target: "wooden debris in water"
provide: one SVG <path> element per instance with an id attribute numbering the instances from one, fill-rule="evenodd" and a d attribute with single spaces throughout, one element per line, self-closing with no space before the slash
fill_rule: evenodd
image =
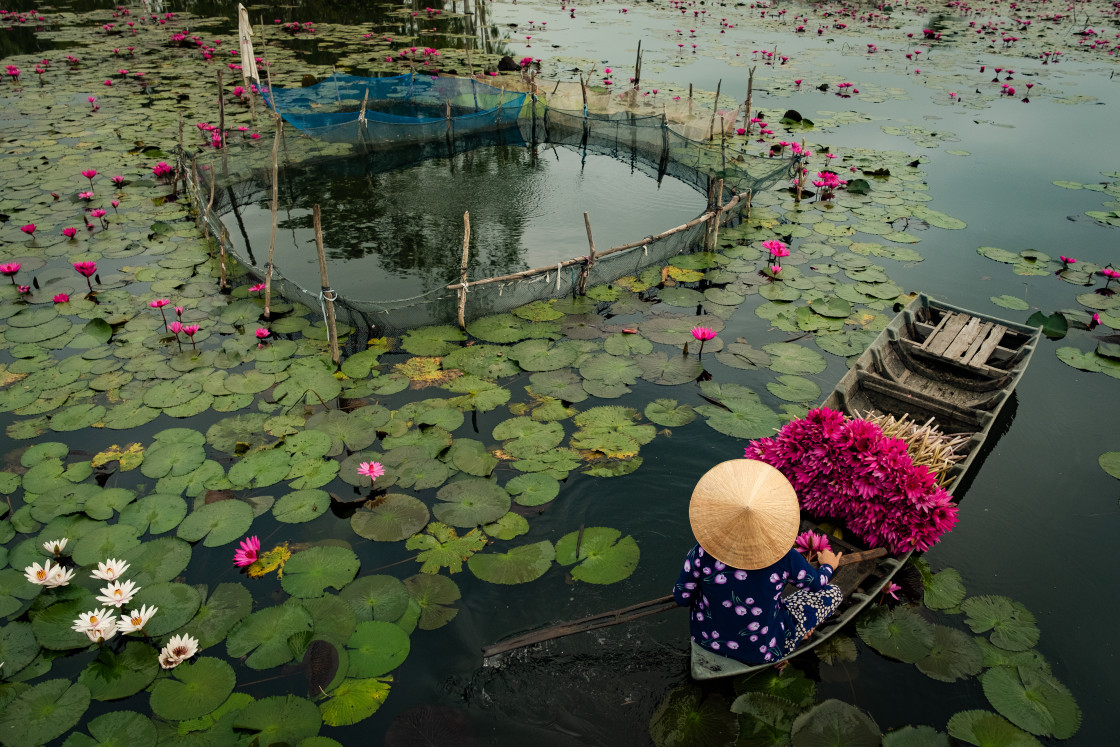
<path id="1" fill-rule="evenodd" d="M 947 435 L 936 426 L 932 417 L 921 426 L 904 414 L 901 418 L 896 418 L 892 415 L 881 415 L 870 411 L 863 414 L 856 413 L 857 417 L 874 424 L 880 428 L 886 436 L 903 440 L 914 463 L 926 465 L 937 477 L 938 484 L 944 487 L 947 481 L 947 473 L 950 468 L 965 457 L 965 453 L 957 453 L 957 450 L 966 445 L 970 439 L 970 434 L 961 434 Z"/>

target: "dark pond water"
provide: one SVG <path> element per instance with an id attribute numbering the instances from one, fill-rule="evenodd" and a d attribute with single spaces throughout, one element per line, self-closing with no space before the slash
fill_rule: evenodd
<path id="1" fill-rule="evenodd" d="M 932 207 L 968 223 L 964 230 L 912 227 L 923 262 L 881 261 L 894 282 L 970 308 L 1024 320 L 1032 310 L 1076 309 L 1078 288 L 1053 277 L 1023 277 L 975 252 L 981 246 L 1066 254 L 1103 265 L 1116 260 L 1117 232 L 1083 216 L 1105 199 L 1098 192 L 1057 188 L 1054 179 L 1093 184 L 1118 167 L 1114 133 L 1120 86 L 1114 62 L 1081 58 L 1050 66 L 984 46 L 940 50 L 919 79 L 898 53 L 923 23 L 890 34 L 891 59 L 862 55 L 863 38 L 853 33 L 831 46 L 769 26 L 734 37 L 709 29 L 696 56 L 678 51 L 675 14 L 580 10 L 577 23 L 554 4 L 521 3 L 491 8 L 497 44 L 512 24 L 548 21 L 548 40 L 525 53 L 566 55 L 545 73 L 588 64 L 631 66 L 638 38 L 647 54 L 643 79 L 663 85 L 713 90 L 719 80 L 743 90 L 752 50 L 778 44 L 791 59 L 784 70 L 760 66 L 754 105 L 780 110 L 790 106 L 823 123 L 837 111 L 865 113 L 875 121 L 818 128 L 806 137 L 834 148 L 876 148 L 920 156 Z M 338 737 L 346 744 L 380 738 L 397 715 L 414 706 L 465 707 L 486 745 L 646 744 L 649 716 L 668 690 L 687 679 L 684 614 L 675 611 L 635 625 L 570 639 L 484 667 L 477 649 L 506 635 L 667 594 L 690 540 L 686 510 L 691 485 L 712 463 L 740 455 L 743 442 L 720 435 L 699 420 L 643 447 L 644 466 L 629 476 L 605 480 L 572 473 L 559 499 L 532 518 L 531 539 L 556 539 L 582 525 L 616 527 L 634 535 L 643 553 L 637 573 L 622 583 L 602 588 L 568 583 L 558 570 L 520 588 L 484 584 L 465 572 L 454 577 L 464 593 L 457 619 L 437 632 L 418 634 L 385 705 L 372 718 Z M 1100 452 L 1119 450 L 1115 379 L 1066 367 L 1055 355 L 1058 346 L 1095 347 L 1092 334 L 1076 329 L 1062 342 L 1043 342 L 1003 424 L 1004 431 L 962 498 L 960 525 L 926 556 L 933 568 L 957 567 L 970 594 L 1006 594 L 1033 610 L 1042 632 L 1039 650 L 1078 699 L 1086 721 L 1069 744 L 1098 745 L 1114 741 L 1109 716 L 1117 659 L 1111 622 L 1120 614 L 1110 575 L 1114 538 L 1120 530 L 1117 483 L 1096 465 Z M 583 159 L 572 152 L 503 145 L 382 174 L 361 163 L 340 164 L 317 174 L 285 174 L 294 209 L 281 217 L 287 252 L 308 252 L 310 202 L 322 201 L 334 283 L 365 291 L 390 280 L 396 288 L 419 267 L 426 282 L 443 282 L 458 264 L 462 211 L 470 210 L 481 263 L 518 269 L 555 259 L 554 247 L 583 247 L 582 211 L 590 210 L 598 244 L 605 246 L 682 222 L 667 211 L 693 216 L 698 195 L 685 185 L 657 182 L 605 157 Z M 839 668 L 799 661 L 820 679 L 819 697 L 837 697 L 869 711 L 884 729 L 911 723 L 939 728 L 958 710 L 989 707 L 978 682 L 942 684 L 861 646 L 859 661 Z M 946 106 L 947 93 L 988 87 L 978 66 L 1012 66 L 1039 86 L 1030 103 L 994 98 L 982 107 Z M 320 3 L 278 7 L 264 13 L 287 20 L 389 22 L 382 6 Z M 761 299 L 750 297 L 729 320 L 721 338 L 745 337 L 756 347 L 791 337 L 753 314 Z M 318 521 L 301 534 L 264 516 L 253 526 L 263 539 L 354 539 L 346 521 Z M 247 236 L 258 257 L 268 241 L 268 203 L 255 198 L 228 227 L 234 239 Z M 411 557 L 399 544 L 357 543 L 363 573 Z M 766 392 L 767 372 L 734 370 L 704 358 L 713 377 L 752 386 L 774 408 L 780 403 Z M 188 573 L 215 580 L 234 578 L 225 554 L 198 554 Z M 884 124 L 951 133 L 956 139 L 930 148 L 882 130 Z M 839 99 L 808 84 L 849 79 L 883 100 Z M 674 396 L 700 405 L 698 397 L 640 382 L 626 404 L 638 407 L 658 396 Z M 826 391 L 841 377 L 846 362 L 829 355 L 827 369 L 810 377 Z M 255 695 L 298 691 L 292 676 L 245 687 Z M 1031 311 L 1000 310 L 988 299 L 1005 293 L 1024 299 Z M 226 8 L 202 3 L 171 3 L 166 7 L 216 15 Z M 262 603 L 283 595 L 270 579 L 253 588 Z M 289 265 L 307 275 L 310 288 L 319 278 L 310 263 Z M 487 435 L 499 416 L 480 416 L 478 431 Z M 238 683 L 253 683 L 260 674 L 239 666 Z M 397 408 L 415 395 L 404 393 L 382 400 Z M 379 571 L 412 575 L 414 562 Z M 1073 104 L 1062 99 L 1076 93 L 1097 99 Z M 153 432 L 179 423 L 165 418 L 150 426 Z M 789 88 L 794 76 L 807 82 L 798 92 Z"/>

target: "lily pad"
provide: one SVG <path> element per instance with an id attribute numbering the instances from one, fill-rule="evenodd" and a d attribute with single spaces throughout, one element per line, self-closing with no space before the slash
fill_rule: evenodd
<path id="1" fill-rule="evenodd" d="M 317 597 L 325 593 L 327 587 L 341 589 L 354 579 L 360 564 L 357 556 L 351 549 L 331 546 L 319 546 L 295 553 L 286 565 L 282 585 L 285 591 L 297 598 Z"/>
<path id="2" fill-rule="evenodd" d="M 287 663 L 294 657 L 287 641 L 291 636 L 304 631 L 311 631 L 313 627 L 312 617 L 300 604 L 289 603 L 263 609 L 251 614 L 237 623 L 226 638 L 228 656 L 235 658 L 246 656 L 245 664 L 254 669 L 266 669 Z"/>
<path id="3" fill-rule="evenodd" d="M 981 710 L 967 710 L 953 715 L 948 722 L 947 730 L 950 735 L 963 742 L 978 747 L 1041 747 L 1041 742 L 996 714 Z"/>
<path id="4" fill-rule="evenodd" d="M 694 380 L 704 371 L 701 361 L 679 355 L 668 356 L 664 351 L 658 351 L 647 355 L 637 356 L 637 362 L 640 367 L 642 378 L 653 383 L 663 385 L 676 385 L 686 383 Z"/>
<path id="5" fill-rule="evenodd" d="M 577 403 L 587 399 L 588 395 L 582 385 L 582 380 L 580 376 L 569 369 L 562 369 L 557 371 L 535 373 L 530 376 L 531 387 L 534 393 L 540 396 L 553 397 L 566 402 Z"/>
<path id="6" fill-rule="evenodd" d="M 928 579 L 922 577 L 925 584 L 924 602 L 925 606 L 931 609 L 949 609 L 957 607 L 965 597 L 966 592 L 959 572 L 952 568 L 947 568 L 935 574 L 931 574 Z"/>
<path id="7" fill-rule="evenodd" d="M 656 424 L 668 427 L 678 427 L 686 425 L 696 418 L 696 411 L 690 405 L 679 405 L 676 399 L 656 399 L 645 407 L 644 414 L 647 419 Z"/>
<path id="8" fill-rule="evenodd" d="M 145 542 L 123 554 L 121 558 L 130 564 L 129 579 L 141 586 L 148 586 L 169 581 L 177 577 L 189 564 L 192 554 L 192 548 L 186 541 L 172 537 L 165 537 Z"/>
<path id="9" fill-rule="evenodd" d="M 317 735 L 321 727 L 322 718 L 316 705 L 305 698 L 289 695 L 266 697 L 248 704 L 234 719 L 234 728 L 254 732 L 262 745 L 282 743 L 296 744 L 303 740 Z"/>
<path id="10" fill-rule="evenodd" d="M 32 747 L 45 744 L 67 732 L 82 718 L 90 703 L 90 691 L 85 685 L 62 679 L 52 679 L 40 683 L 21 693 L 6 704 L 0 717 L 0 740 L 12 747 Z"/>
<path id="11" fill-rule="evenodd" d="M 161 679 L 153 686 L 150 702 L 151 709 L 158 716 L 173 721 L 197 718 L 211 713 L 227 699 L 236 684 L 236 677 L 232 667 L 225 661 L 211 657 L 202 657 L 181 664 L 174 669 L 170 678 Z"/>
<path id="12" fill-rule="evenodd" d="M 227 479 L 237 488 L 260 488 L 273 485 L 287 478 L 291 468 L 291 455 L 280 449 L 269 449 L 249 453 L 229 469 Z"/>
<path id="13" fill-rule="evenodd" d="M 770 366 L 775 372 L 789 374 L 815 374 L 824 371 L 827 365 L 825 359 L 819 354 L 803 346 L 793 343 L 772 343 L 764 346 L 763 350 L 773 356 Z"/>
<path id="14" fill-rule="evenodd" d="M 549 541 L 544 540 L 536 543 L 518 546 L 505 553 L 483 553 L 472 555 L 468 561 L 468 565 L 473 574 L 481 580 L 501 584 L 516 584 L 530 582 L 540 577 L 548 570 L 556 556 L 554 547 Z"/>
<path id="15" fill-rule="evenodd" d="M 509 494 L 496 482 L 483 478 L 469 477 L 447 484 L 436 495 L 442 501 L 431 509 L 437 520 L 452 526 L 468 528 L 495 521 L 510 509 L 511 503 Z"/>
<path id="16" fill-rule="evenodd" d="M 377 678 L 351 679 L 347 678 L 338 687 L 329 692 L 329 699 L 319 704 L 324 724 L 331 726 L 344 726 L 354 724 L 367 718 L 377 711 L 387 698 L 391 687 L 387 680 L 392 678 Z M 308 744 L 308 739 L 299 744 Z"/>
<path id="17" fill-rule="evenodd" d="M 1081 722 L 1081 711 L 1068 689 L 1048 673 L 1029 666 L 998 666 L 988 669 L 981 677 L 981 682 L 986 696 L 998 712 L 1018 727 L 1035 735 L 1053 736 L 1058 739 L 1067 739 L 1077 732 Z"/>
<path id="18" fill-rule="evenodd" d="M 628 535 L 620 540 L 621 531 L 606 527 L 589 527 L 580 531 L 569 533 L 557 541 L 555 548 L 557 562 L 562 565 L 578 564 L 571 570 L 572 577 L 577 580 L 595 584 L 608 584 L 620 581 L 630 576 L 635 570 L 639 560 L 639 548 L 633 538 Z"/>
<path id="19" fill-rule="evenodd" d="M 881 740 L 881 732 L 875 721 L 862 710 L 836 699 L 829 699 L 817 705 L 800 715 L 794 722 L 792 729 L 792 744 L 798 747 L 823 747 L 827 745 L 843 745 L 847 747 L 879 747 Z"/>
<path id="20" fill-rule="evenodd" d="M 1029 304 L 1018 297 L 1007 295 L 989 297 L 992 303 L 1001 307 L 1014 310 L 1025 310 L 1029 308 Z"/>
<path id="21" fill-rule="evenodd" d="M 96 747 L 118 744 L 133 747 L 155 747 L 157 740 L 157 732 L 155 724 L 147 716 L 131 711 L 116 711 L 101 715 L 91 720 L 86 727 L 92 738 L 78 732 L 73 732 L 64 743 L 70 747 L 85 747 L 89 745 Z"/>
<path id="22" fill-rule="evenodd" d="M 392 623 L 374 620 L 359 623 L 356 630 L 346 643 L 349 659 L 348 676 L 361 678 L 385 675 L 398 667 L 406 658 L 410 649 L 410 640 L 408 634 Z"/>
<path id="23" fill-rule="evenodd" d="M 418 623 L 421 630 L 433 630 L 447 624 L 457 615 L 458 609 L 449 605 L 459 600 L 461 596 L 458 586 L 453 580 L 442 575 L 431 575 L 422 573 L 405 579 L 404 584 L 410 599 L 420 607 Z"/>
<path id="24" fill-rule="evenodd" d="M 981 671 L 983 660 L 983 653 L 974 638 L 959 630 L 940 625 L 934 626 L 933 647 L 930 653 L 916 662 L 917 668 L 931 678 L 945 682 L 952 682 L 977 674 Z"/>
<path id="25" fill-rule="evenodd" d="M 991 643 L 1010 651 L 1025 651 L 1037 644 L 1040 634 L 1033 615 L 1021 604 L 1002 596 L 979 596 L 966 599 L 960 606 L 966 617 L 966 623 L 974 633 L 983 633 L 991 630 Z"/>
<path id="26" fill-rule="evenodd" d="M 650 721 L 649 733 L 656 747 L 698 747 L 704 745 L 732 744 L 740 731 L 736 717 L 729 709 L 726 699 L 718 693 L 704 696 L 704 692 L 695 684 L 686 684 L 672 690 L 659 704 Z"/>
<path id="27" fill-rule="evenodd" d="M 806 402 L 819 400 L 821 392 L 820 387 L 814 382 L 804 377 L 791 375 L 783 375 L 778 377 L 778 381 L 768 383 L 767 388 L 771 393 L 783 400 L 793 402 Z"/>
<path id="28" fill-rule="evenodd" d="M 530 507 L 543 505 L 553 500 L 559 494 L 560 484 L 554 477 L 541 473 L 531 473 L 517 476 L 511 479 L 504 487 L 518 505 Z"/>
<path id="29" fill-rule="evenodd" d="M 457 438 L 453 442 L 447 456 L 458 469 L 470 475 L 485 477 L 491 474 L 498 463 L 498 459 L 490 453 L 482 442 L 473 439 Z"/>
<path id="30" fill-rule="evenodd" d="M 386 575 L 368 575 L 356 580 L 346 586 L 339 595 L 340 599 L 346 603 L 360 621 L 368 621 L 372 620 L 390 622 L 399 618 L 407 606 L 408 594 L 403 584 L 397 578 Z"/>
<path id="31" fill-rule="evenodd" d="M 1120 479 L 1120 452 L 1107 452 L 1098 456 L 1098 462 L 1101 468 L 1107 473 L 1117 479 Z"/>
<path id="32" fill-rule="evenodd" d="M 389 493 L 377 499 L 372 505 L 361 508 L 351 516 L 351 527 L 359 536 L 376 541 L 391 542 L 406 539 L 422 529 L 429 521 L 429 512 L 427 506 L 421 501 L 409 495 L 396 493 Z"/>
<path id="33" fill-rule="evenodd" d="M 401 339 L 401 348 L 414 355 L 427 356 L 443 356 L 456 348 L 458 342 L 466 339 L 466 335 L 456 327 L 451 325 L 435 325 L 411 330 Z"/>
<path id="34" fill-rule="evenodd" d="M 306 489 L 283 495 L 274 505 L 272 509 L 274 518 L 278 521 L 286 523 L 302 523 L 310 521 L 326 512 L 330 505 L 330 495 L 324 491 L 315 489 Z"/>
<path id="35" fill-rule="evenodd" d="M 178 527 L 177 536 L 192 543 L 203 539 L 203 545 L 207 547 L 219 547 L 242 537 L 250 527 L 254 518 L 252 508 L 246 503 L 233 499 L 202 505 L 186 517 Z"/>
<path id="36" fill-rule="evenodd" d="M 511 540 L 530 531 L 528 521 L 522 516 L 511 511 L 493 523 L 484 525 L 483 529 L 484 533 L 493 538 L 503 540 Z"/>
<path id="37" fill-rule="evenodd" d="M 205 649 L 220 643 L 235 624 L 246 617 L 250 613 L 252 606 L 252 596 L 243 584 L 235 582 L 226 582 L 217 585 L 200 607 L 188 624 L 189 633 L 198 639 L 200 648 Z"/>
<path id="38" fill-rule="evenodd" d="M 144 628 L 151 636 L 159 636 L 174 632 L 183 626 L 194 616 L 202 601 L 199 589 L 182 583 L 164 582 L 149 585 L 142 588 L 137 595 L 134 606 L 147 605 L 157 607 L 159 612 Z"/>
<path id="39" fill-rule="evenodd" d="M 861 639 L 867 644 L 884 655 L 909 663 L 914 663 L 930 654 L 934 644 L 934 626 L 908 608 L 898 607 L 891 609 L 880 607 L 861 617 L 857 622 L 857 631 Z"/>

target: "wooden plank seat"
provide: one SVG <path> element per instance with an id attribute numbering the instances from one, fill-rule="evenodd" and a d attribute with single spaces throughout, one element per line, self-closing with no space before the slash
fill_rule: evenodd
<path id="1" fill-rule="evenodd" d="M 929 354 L 951 360 L 956 363 L 971 368 L 984 370 L 989 368 L 988 361 L 997 349 L 1008 330 L 1002 325 L 957 312 L 946 311 L 939 322 L 919 347 Z"/>

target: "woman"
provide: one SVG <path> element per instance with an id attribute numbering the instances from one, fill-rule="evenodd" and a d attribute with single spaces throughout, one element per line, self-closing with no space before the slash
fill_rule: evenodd
<path id="1" fill-rule="evenodd" d="M 690 523 L 698 543 L 688 554 L 674 591 L 677 604 L 690 607 L 690 629 L 693 642 L 710 652 L 753 664 L 776 662 L 784 658 L 822 622 L 838 608 L 843 596 L 838 586 L 828 584 L 842 555 L 827 551 L 818 552 L 821 567 L 814 569 L 793 547 L 800 523 L 800 512 L 794 488 L 778 470 L 757 460 L 738 459 L 717 464 L 702 477 L 693 492 L 689 509 Z M 789 582 L 800 590 L 783 599 L 782 593 Z"/>

